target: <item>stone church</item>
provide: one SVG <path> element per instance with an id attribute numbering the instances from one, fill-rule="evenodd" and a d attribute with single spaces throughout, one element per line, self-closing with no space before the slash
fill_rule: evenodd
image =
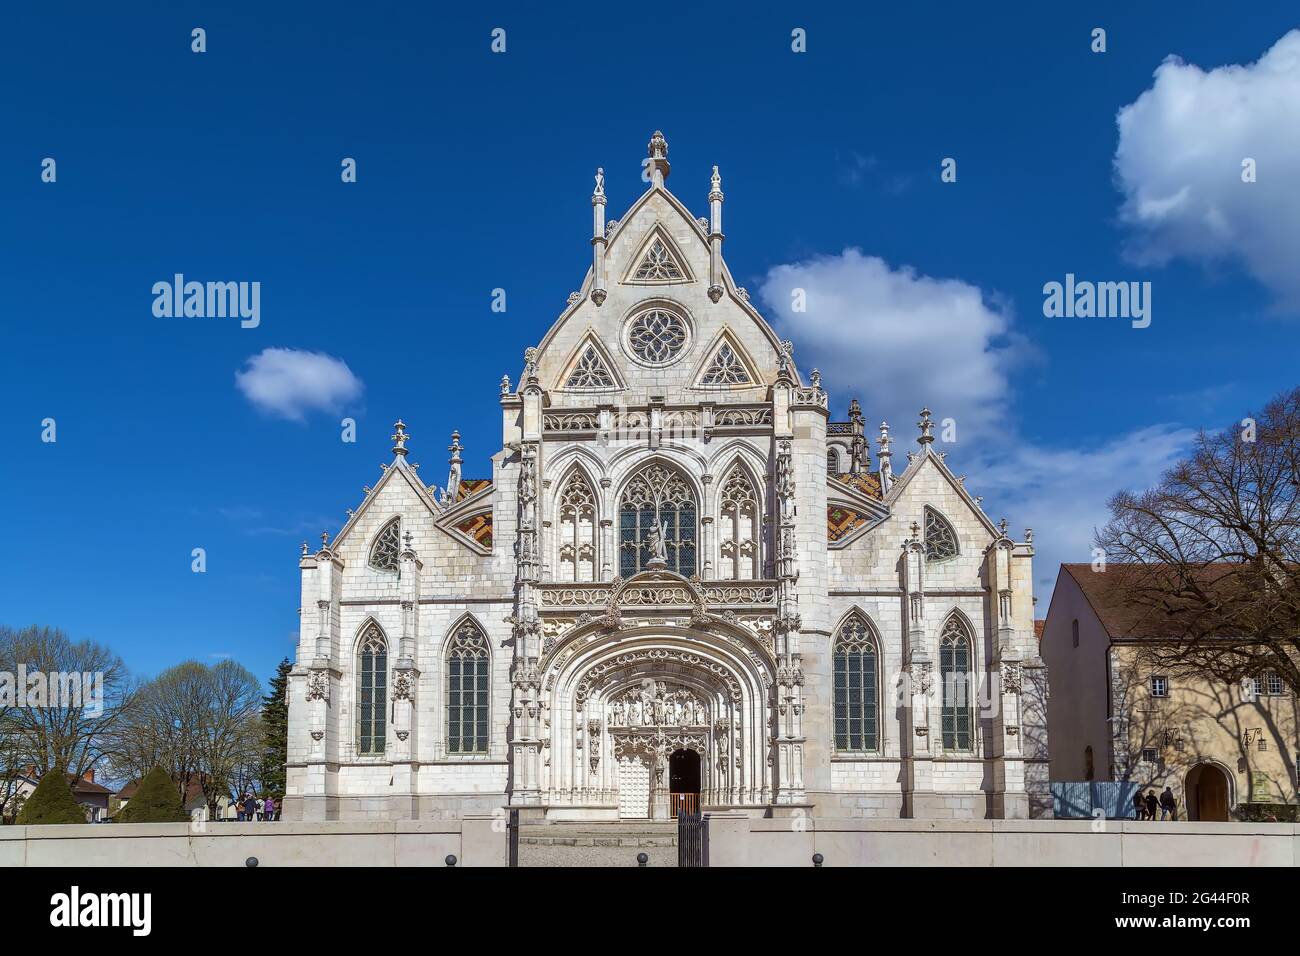
<path id="1" fill-rule="evenodd" d="M 519 808 L 525 821 L 662 819 L 681 809 L 730 810 L 768 816 L 1011 818 L 1036 814 L 1047 789 L 1045 675 L 1033 634 L 1032 533 L 1017 541 L 986 515 L 938 450 L 927 409 L 905 450 L 882 422 L 873 454 L 862 410 L 852 401 L 846 421 L 832 421 L 821 374 L 796 367 L 792 342 L 781 341 L 735 281 L 722 256 L 724 193 L 716 166 L 707 195 L 708 215 L 697 217 L 668 188 L 668 144 L 656 131 L 643 166 L 650 186 L 619 219 L 607 219 L 603 170 L 595 176 L 590 269 L 544 338 L 526 351 L 519 381 L 500 380 L 501 447 L 480 469 L 463 463 L 460 436 L 453 434 L 446 487 L 427 485 L 409 459 L 406 425 L 396 423 L 391 461 L 339 534 L 301 557 L 301 637 L 291 681 L 286 819 L 422 819 Z"/>

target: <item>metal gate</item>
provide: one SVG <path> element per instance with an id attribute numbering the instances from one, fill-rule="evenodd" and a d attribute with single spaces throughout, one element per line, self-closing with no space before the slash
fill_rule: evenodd
<path id="1" fill-rule="evenodd" d="M 698 811 L 693 813 L 682 810 L 678 811 L 678 867 L 708 867 L 708 837 L 707 818 Z"/>

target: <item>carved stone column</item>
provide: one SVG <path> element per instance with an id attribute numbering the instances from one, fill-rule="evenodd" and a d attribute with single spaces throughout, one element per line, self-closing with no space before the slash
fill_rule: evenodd
<path id="1" fill-rule="evenodd" d="M 803 705 L 803 678 L 799 648 L 799 632 L 801 625 L 796 587 L 798 569 L 795 525 L 795 481 L 790 440 L 780 439 L 778 443 L 775 464 L 775 482 L 778 510 L 777 548 L 778 608 L 776 623 L 776 640 L 777 674 L 773 721 L 777 766 L 777 804 L 798 804 L 806 801 L 803 777 L 804 738 L 802 725 Z"/>
<path id="2" fill-rule="evenodd" d="M 904 808 L 909 815 L 917 817 L 920 802 L 920 815 L 926 815 L 928 799 L 934 792 L 933 759 L 937 750 L 931 719 L 931 705 L 933 694 L 933 662 L 928 650 L 925 617 L 925 551 L 918 523 L 911 524 L 911 536 L 903 546 L 905 609 L 908 636 L 905 667 L 910 705 L 906 713 L 901 752 L 905 767 Z"/>

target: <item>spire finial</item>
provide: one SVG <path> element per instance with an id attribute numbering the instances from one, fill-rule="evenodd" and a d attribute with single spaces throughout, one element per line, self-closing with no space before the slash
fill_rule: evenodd
<path id="1" fill-rule="evenodd" d="M 393 452 L 397 455 L 403 457 L 407 454 L 406 443 L 410 437 L 405 430 L 406 427 L 403 421 L 399 419 L 394 425 L 395 433 L 390 437 L 394 442 Z"/>
<path id="2" fill-rule="evenodd" d="M 921 445 L 926 445 L 931 444 L 934 440 L 932 433 L 934 425 L 931 419 L 931 411 L 927 408 L 923 408 L 920 413 L 921 420 L 917 424 L 921 431 L 918 441 Z"/>
<path id="3" fill-rule="evenodd" d="M 504 396 L 510 394 L 511 388 L 511 381 L 509 375 L 503 375 L 500 384 L 500 393 Z"/>
<path id="4" fill-rule="evenodd" d="M 301 552 L 303 556 L 307 555 L 309 548 L 308 543 L 305 539 L 301 544 Z"/>
<path id="5" fill-rule="evenodd" d="M 721 202 L 724 198 L 721 189 L 721 179 L 718 166 L 713 164 L 711 179 L 711 191 L 708 198 L 710 202 L 717 200 Z"/>
<path id="6" fill-rule="evenodd" d="M 653 185 L 662 187 L 670 171 L 670 165 L 668 159 L 668 145 L 662 131 L 655 130 L 647 146 L 647 153 L 650 160 L 651 180 Z"/>
<path id="7" fill-rule="evenodd" d="M 322 550 L 327 550 L 328 546 L 329 537 L 329 533 L 327 530 L 323 530 L 320 535 L 322 543 Z"/>
<path id="8" fill-rule="evenodd" d="M 605 186 L 604 188 L 605 179 L 603 167 L 598 167 L 595 176 L 595 186 L 592 198 L 592 203 L 605 202 Z"/>
<path id="9" fill-rule="evenodd" d="M 447 450 L 451 453 L 450 464 L 459 464 L 461 461 L 461 452 L 463 448 L 458 430 L 454 430 L 451 437 L 451 443 Z"/>

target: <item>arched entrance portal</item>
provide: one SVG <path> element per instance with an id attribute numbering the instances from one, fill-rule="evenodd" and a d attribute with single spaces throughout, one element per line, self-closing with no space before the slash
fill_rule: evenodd
<path id="1" fill-rule="evenodd" d="M 695 814 L 700 808 L 701 776 L 700 755 L 692 749 L 678 749 L 672 753 L 669 759 L 669 767 L 670 813 L 675 816 L 680 810 Z"/>
<path id="2" fill-rule="evenodd" d="M 1229 820 L 1229 785 L 1227 776 L 1222 769 L 1212 764 L 1204 763 L 1194 766 L 1185 779 L 1185 789 L 1188 817 L 1192 821 L 1216 821 L 1225 822 Z"/>

